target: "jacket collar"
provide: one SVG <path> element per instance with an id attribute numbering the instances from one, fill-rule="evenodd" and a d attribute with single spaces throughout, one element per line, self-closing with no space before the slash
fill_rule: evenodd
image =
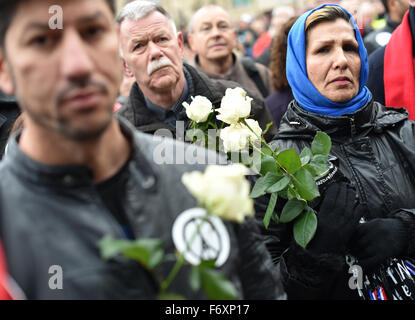
<path id="1" fill-rule="evenodd" d="M 397 22 L 390 19 L 389 15 L 387 15 L 386 18 L 386 23 L 388 27 L 392 30 L 392 32 L 399 26 L 401 22 Z"/>
<path id="2" fill-rule="evenodd" d="M 215 78 L 222 79 L 220 78 L 226 79 L 231 78 L 232 75 L 236 73 L 236 69 L 238 66 L 236 62 L 237 62 L 237 60 L 236 56 L 232 51 L 231 55 L 232 57 L 232 64 L 228 71 L 227 70 L 226 74 L 220 75 L 215 74 L 204 71 L 203 72 L 209 76 L 211 78 Z M 198 69 L 202 70 L 199 60 L 199 56 L 196 54 L 194 58 L 194 65 L 197 66 Z"/>
<path id="3" fill-rule="evenodd" d="M 20 148 L 18 142 L 22 131 L 18 131 L 9 140 L 7 155 L 3 158 L 2 169 L 7 169 L 24 180 L 40 186 L 47 186 L 55 188 L 71 188 L 92 187 L 94 184 L 92 171 L 88 166 L 82 165 L 47 165 L 37 162 L 26 155 Z M 132 151 L 129 168 L 133 175 L 137 177 L 145 189 L 149 189 L 155 187 L 157 178 L 150 164 L 146 159 L 140 149 L 139 138 L 135 133 L 135 129 L 125 119 L 118 117 L 121 130 L 131 143 Z"/>
<path id="4" fill-rule="evenodd" d="M 277 139 L 306 138 L 313 139 L 316 131 L 323 131 L 335 139 L 343 140 L 348 137 L 352 138 L 364 132 L 367 133 L 373 129 L 377 132 L 381 132 L 385 128 L 405 120 L 408 118 L 408 112 L 404 109 L 387 108 L 376 102 L 372 101 L 359 110 L 352 114 L 336 117 L 320 115 L 308 112 L 299 106 L 294 99 L 290 104 L 282 120 L 277 137 Z"/>
<path id="5" fill-rule="evenodd" d="M 172 131 L 172 128 L 157 118 L 155 114 L 150 110 L 146 106 L 145 98 L 136 81 L 132 87 L 127 105 L 125 109 L 125 116 L 133 122 L 136 127 L 145 132 L 153 132 L 159 129 L 166 128 Z M 193 67 L 185 63 L 184 62 L 183 68 L 189 87 L 189 95 L 183 100 L 191 104 L 191 96 L 198 95 L 206 96 L 214 105 L 220 103 L 222 96 L 213 93 L 207 84 L 209 80 L 207 76 L 198 71 Z"/>

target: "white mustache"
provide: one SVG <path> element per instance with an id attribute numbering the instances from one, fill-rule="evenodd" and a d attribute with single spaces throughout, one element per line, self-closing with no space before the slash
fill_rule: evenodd
<path id="1" fill-rule="evenodd" d="M 168 66 L 172 66 L 173 68 L 173 64 L 170 59 L 164 56 L 158 60 L 154 60 L 149 63 L 147 67 L 147 74 L 150 75 L 154 72 L 163 67 Z"/>

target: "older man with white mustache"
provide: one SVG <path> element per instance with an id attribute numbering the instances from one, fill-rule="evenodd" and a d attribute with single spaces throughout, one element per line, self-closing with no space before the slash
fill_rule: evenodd
<path id="1" fill-rule="evenodd" d="M 133 123 L 138 130 L 153 134 L 159 129 L 168 129 L 176 138 L 177 121 L 184 121 L 184 128 L 188 127 L 190 123 L 183 106 L 183 102 L 191 103 L 193 97 L 200 95 L 208 98 L 217 109 L 227 88 L 241 86 L 236 83 L 222 80 L 211 80 L 206 75 L 187 64 L 183 63 L 184 46 L 183 35 L 177 31 L 175 24 L 168 12 L 159 5 L 149 1 L 134 1 L 129 3 L 122 9 L 117 18 L 120 40 L 120 53 L 124 63 L 124 72 L 136 78 L 136 83 L 133 84 L 128 103 L 117 112 Z M 272 122 L 272 116 L 261 99 L 247 89 L 249 96 L 253 97 L 251 117 L 259 122 L 261 128 L 265 129 L 267 124 Z M 266 140 L 270 140 L 276 133 L 276 127 L 272 126 L 265 136 Z"/>

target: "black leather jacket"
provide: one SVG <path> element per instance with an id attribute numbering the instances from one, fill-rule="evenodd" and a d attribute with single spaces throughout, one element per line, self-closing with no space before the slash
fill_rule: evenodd
<path id="1" fill-rule="evenodd" d="M 121 227 L 103 204 L 93 182 L 90 169 L 83 166 L 48 166 L 33 161 L 19 149 L 16 134 L 9 144 L 8 152 L 0 167 L 0 235 L 4 245 L 9 271 L 29 299 L 155 299 L 158 291 L 158 286 L 153 276 L 136 262 L 119 256 L 106 262 L 100 257 L 98 243 L 106 234 L 116 238 L 125 238 Z M 196 201 L 185 189 L 180 179 L 184 172 L 204 169 L 205 165 L 158 164 L 154 160 L 155 148 L 160 147 L 161 138 L 139 133 L 124 119 L 119 118 L 123 133 L 131 140 L 133 152 L 129 167 L 130 177 L 125 188 L 124 208 L 135 238 L 157 238 L 162 240 L 166 254 L 174 254 L 175 248 L 172 239 L 172 225 L 178 215 L 185 210 L 196 206 Z M 224 222 L 230 237 L 231 250 L 228 258 L 220 270 L 235 284 L 242 299 L 276 299 L 285 297 L 279 277 L 275 272 L 271 259 L 251 219 L 242 225 Z M 170 291 L 193 299 L 207 298 L 201 291 L 194 292 L 189 285 L 189 267 L 185 267 L 172 284 Z M 164 154 L 166 163 L 173 163 L 178 152 L 186 152 L 188 145 L 166 138 L 163 145 L 173 152 Z M 63 290 L 49 288 L 49 281 L 53 274 L 48 273 L 51 266 L 61 266 L 63 273 Z M 156 271 L 165 278 L 173 266 L 174 261 L 162 263 Z"/>
<path id="2" fill-rule="evenodd" d="M 341 173 L 348 178 L 355 187 L 362 203 L 367 205 L 368 209 L 366 216 L 368 220 L 379 217 L 398 217 L 405 221 L 406 225 L 413 230 L 411 239 L 409 243 L 407 255 L 412 257 L 415 252 L 415 123 L 407 119 L 408 115 L 405 109 L 387 108 L 373 101 L 354 114 L 337 117 L 322 116 L 310 113 L 301 108 L 295 100 L 290 105 L 282 120 L 277 137 L 270 145 L 279 146 L 280 150 L 295 148 L 299 153 L 305 146 L 309 147 L 317 131 L 322 131 L 328 134 L 332 140 L 331 154 L 338 159 L 338 167 Z M 293 298 L 310 299 L 318 298 L 329 299 L 340 299 L 357 298 L 357 293 L 348 288 L 347 281 L 350 277 L 343 257 L 337 255 L 313 256 L 293 244 L 291 225 L 274 225 L 268 230 L 263 230 L 274 261 L 281 270 L 289 300 Z M 310 277 L 316 277 L 316 282 L 323 282 L 324 286 L 314 288 L 306 285 L 301 281 L 306 275 L 310 281 Z M 288 262 L 284 257 L 290 251 L 296 251 L 295 258 Z M 305 262 L 315 261 L 308 268 Z M 262 215 L 258 214 L 258 220 L 262 221 Z M 404 209 L 397 214 L 396 209 Z"/>

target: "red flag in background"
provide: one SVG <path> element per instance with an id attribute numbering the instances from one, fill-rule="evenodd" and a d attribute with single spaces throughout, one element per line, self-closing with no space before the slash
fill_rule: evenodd
<path id="1" fill-rule="evenodd" d="M 11 300 L 12 298 L 9 292 L 8 277 L 6 266 L 5 256 L 0 241 L 0 300 Z"/>

